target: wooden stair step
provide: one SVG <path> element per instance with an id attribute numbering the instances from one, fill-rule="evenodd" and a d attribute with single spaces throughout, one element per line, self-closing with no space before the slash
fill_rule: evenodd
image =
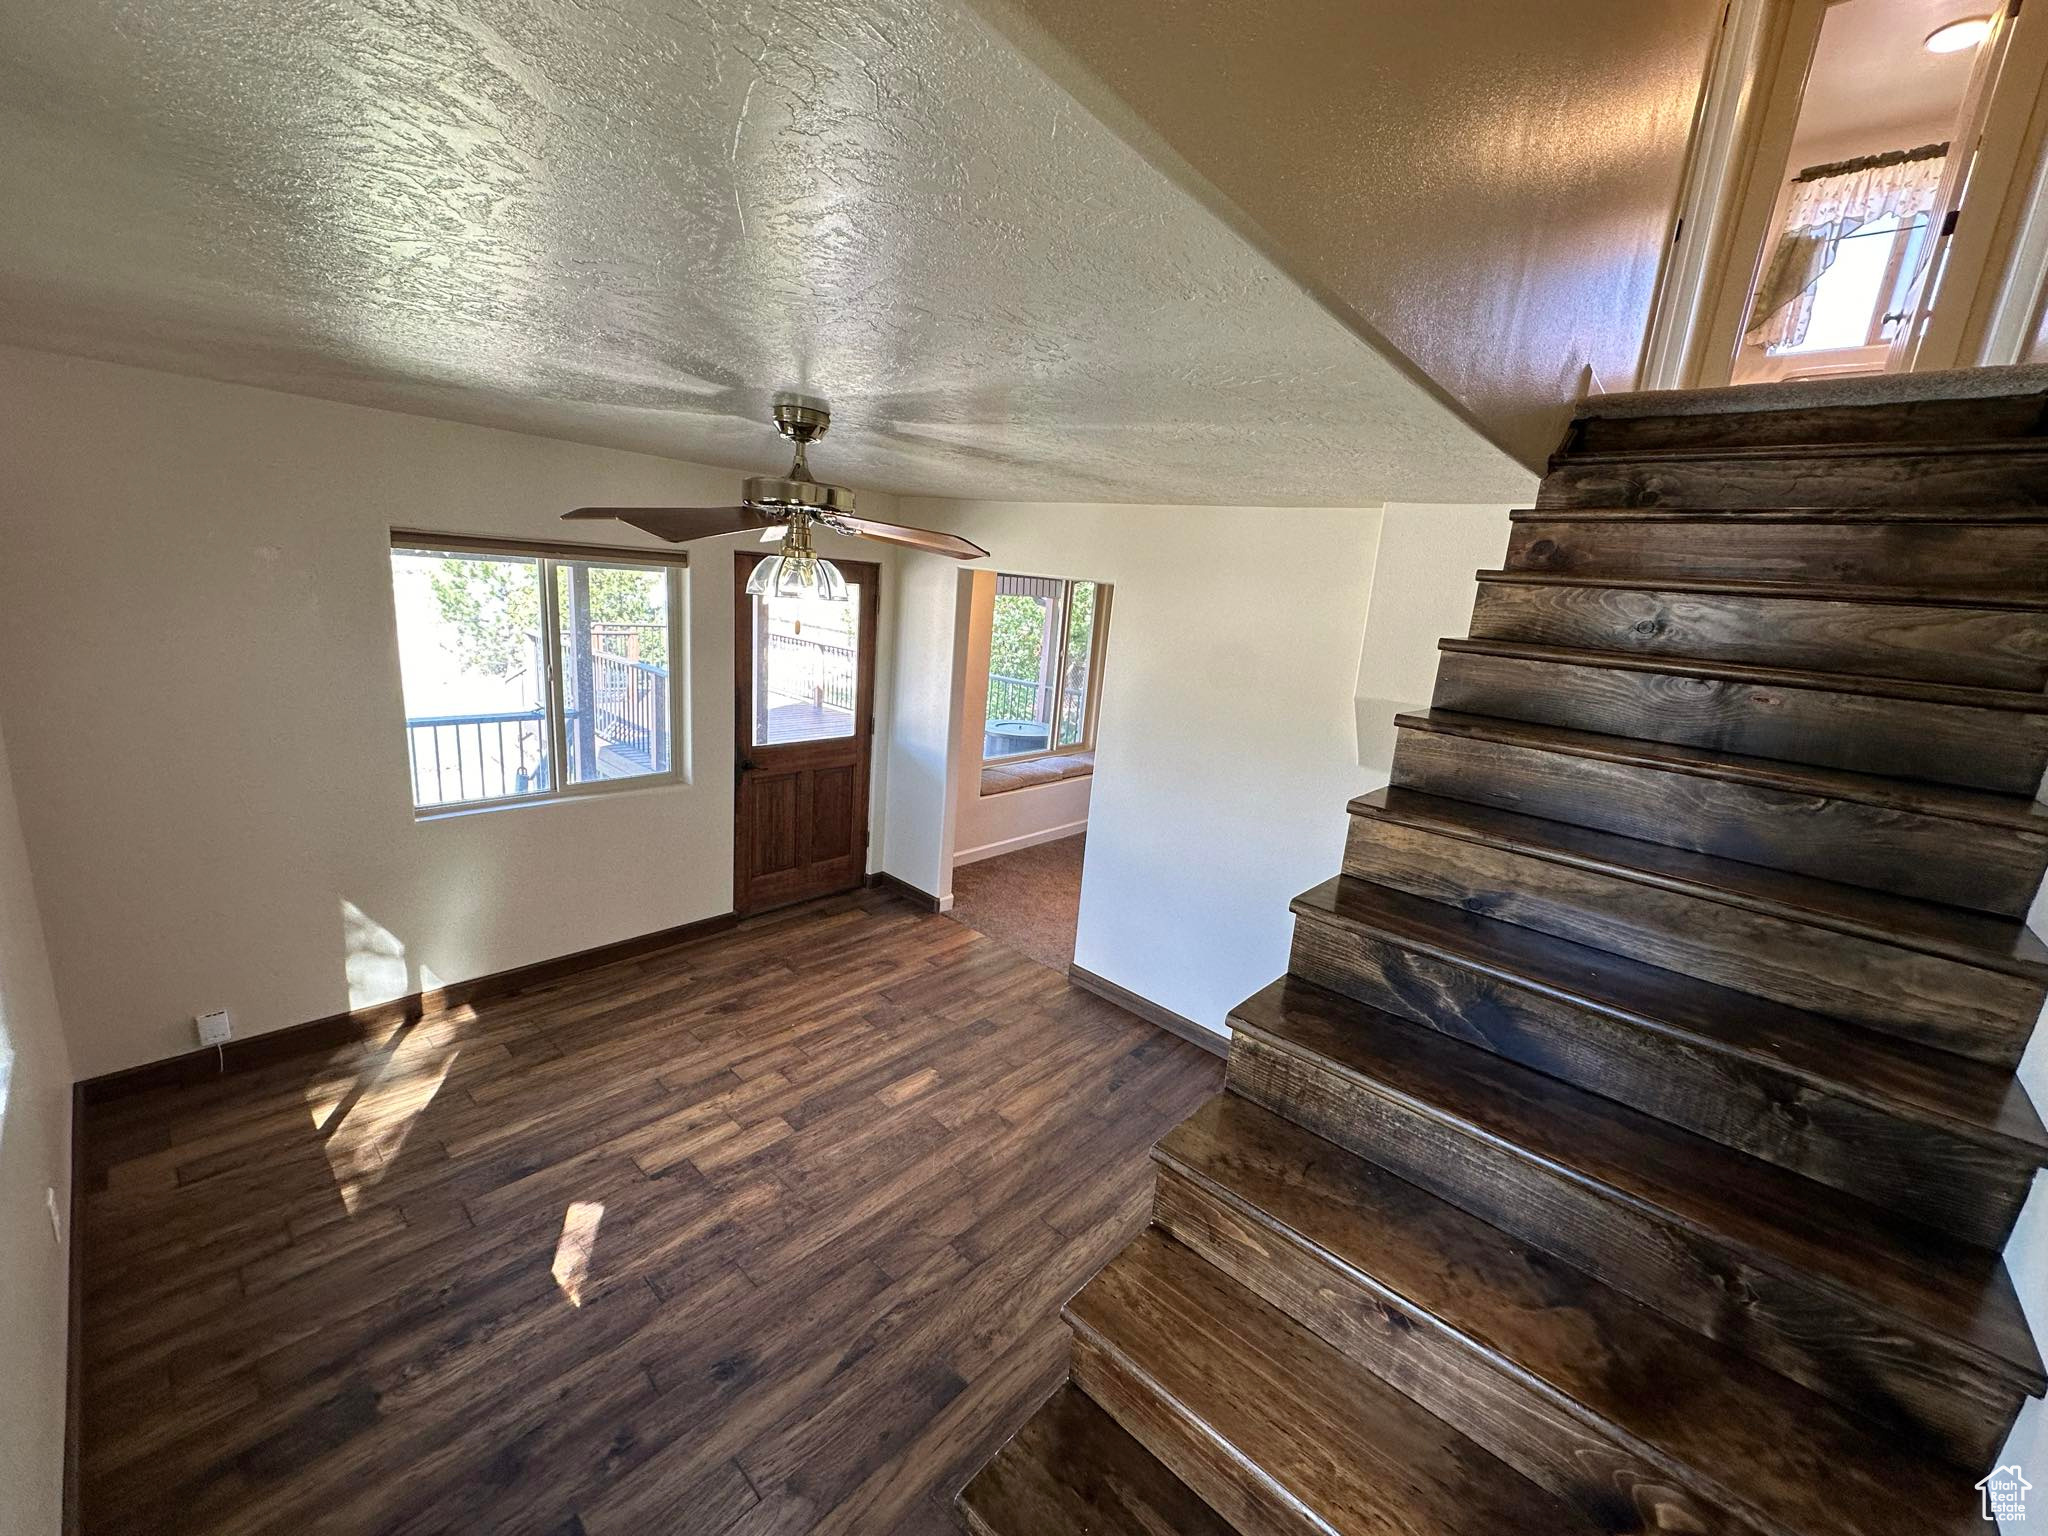
<path id="1" fill-rule="evenodd" d="M 974 1536 L 1149 1536 L 1231 1536 L 1231 1528 L 1075 1386 L 1067 1384 L 1056 1393 L 961 1493 L 959 1505 Z"/>
<path id="2" fill-rule="evenodd" d="M 1784 584 L 1688 582 L 1482 571 L 1470 631 L 1471 638 L 1532 642 L 1643 655 L 1727 661 L 2039 692 L 2048 681 L 2048 606 L 1964 605 L 1952 593 L 1939 602 L 1917 602 L 1903 594 L 1845 596 L 1841 586 L 1819 591 Z"/>
<path id="3" fill-rule="evenodd" d="M 1394 785 L 1593 827 L 1708 854 L 2015 917 L 2025 914 L 2048 866 L 2048 811 L 2029 796 L 1995 794 L 1500 718 L 1432 710 L 1396 716 L 1401 735 L 1391 770 Z"/>
<path id="4" fill-rule="evenodd" d="M 2035 393 L 1990 397 L 1922 400 L 1841 405 L 1816 404 L 1705 413 L 1604 415 L 1598 398 L 1586 402 L 1586 413 L 1574 421 L 1556 460 L 1581 454 L 1637 453 L 1647 450 L 1682 450 L 1731 446 L 1807 448 L 1823 443 L 1882 441 L 1893 444 L 1933 442 L 2004 443 L 2048 436 L 2048 396 Z"/>
<path id="5" fill-rule="evenodd" d="M 2020 922 L 1401 788 L 1390 788 L 1354 799 L 1344 869 L 1350 875 L 1738 990 L 1835 1016 L 1983 1060 L 2015 1066 L 2048 997 L 2048 949 Z"/>
<path id="6" fill-rule="evenodd" d="M 1981 1529 L 1975 1497 L 1956 1468 L 1872 1431 L 1836 1405 L 1740 1355 L 1674 1324 L 1596 1280 L 1249 1101 L 1229 1093 L 1212 1099 L 1154 1149 L 1162 1171 L 1154 1218 L 1182 1243 L 1552 1492 L 1589 1512 L 1612 1513 L 1617 1499 L 1645 1529 L 1750 1530 L 1769 1536 L 1890 1536 L 1905 1510 L 1918 1532 Z"/>
<path id="7" fill-rule="evenodd" d="M 2026 1397 L 2048 1386 L 2010 1279 L 1995 1252 L 1951 1242 L 1846 1195 L 1614 1102 L 1295 979 L 1261 991 L 1235 1012 L 1228 1082 L 1236 1091 L 1604 1280 L 1701 1334 L 1738 1348 L 1804 1385 L 1901 1429 L 1916 1425 L 1967 1466 L 1991 1455 Z"/>
<path id="8" fill-rule="evenodd" d="M 1988 509 L 1968 512 L 1674 511 L 1588 508 L 1513 512 L 1504 569 L 1561 574 L 1623 576 L 1640 581 L 1678 578 L 1901 587 L 2007 601 L 2048 588 L 2048 519 L 2033 511 L 2016 516 Z"/>
<path id="9" fill-rule="evenodd" d="M 2013 794 L 2033 795 L 2048 764 L 2048 696 L 1834 673 L 1648 658 L 1579 648 L 1507 642 L 1444 639 L 1432 707 L 1882 775 L 1921 779 Z"/>
<path id="10" fill-rule="evenodd" d="M 1653 588 L 1641 578 L 1621 573 L 1578 574 L 1555 571 L 1497 568 L 1475 571 L 1475 582 L 1558 588 L 1656 590 L 1691 595 L 1725 595 L 1764 598 L 1797 598 L 1827 602 L 1994 610 L 2008 616 L 2048 611 L 2048 591 L 2019 589 L 1960 590 L 1943 586 L 1681 576 L 1656 577 Z M 1646 515 L 1626 512 L 1612 514 L 1621 521 L 1642 522 Z M 1701 517 L 1707 514 L 1670 514 L 1672 519 Z M 1520 511 L 1511 516 L 1525 519 L 1541 515 Z M 1575 518 L 1592 518 L 1592 513 L 1574 513 Z M 1742 514 L 1748 521 L 1757 521 L 1757 514 Z"/>
<path id="11" fill-rule="evenodd" d="M 1298 897 L 1291 970 L 1304 980 L 1635 1108 L 1754 1157 L 1991 1249 L 2001 1244 L 2028 1195 L 2035 1169 L 2048 1163 L 2048 1130 L 2010 1072 L 1358 880 L 1339 877 Z"/>
<path id="12" fill-rule="evenodd" d="M 1853 506 L 1928 505 L 2026 507 L 2048 505 L 2048 442 L 2020 441 L 1909 443 L 1858 441 L 1818 444 L 1699 447 L 1575 453 L 1558 459 L 1538 486 L 1538 507 L 1773 507 L 1818 502 Z"/>
<path id="13" fill-rule="evenodd" d="M 1496 1536 L 1504 1530 L 1584 1534 L 1613 1527 L 1596 1525 L 1154 1227 L 1135 1240 L 1069 1303 L 1065 1313 L 1075 1332 L 1074 1377 L 1083 1390 L 1243 1536 L 1428 1533 L 1434 1536 Z"/>

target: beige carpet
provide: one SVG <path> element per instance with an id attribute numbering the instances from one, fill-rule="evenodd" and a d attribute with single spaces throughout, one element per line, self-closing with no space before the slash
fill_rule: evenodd
<path id="1" fill-rule="evenodd" d="M 1073 957 L 1086 834 L 1080 834 L 955 868 L 952 918 L 1027 956 L 1064 973 Z"/>

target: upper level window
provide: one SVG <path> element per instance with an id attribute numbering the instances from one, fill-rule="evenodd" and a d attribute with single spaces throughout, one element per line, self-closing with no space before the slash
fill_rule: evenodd
<path id="1" fill-rule="evenodd" d="M 583 552 L 515 542 L 407 534 L 393 537 L 392 567 L 413 801 L 419 811 L 508 802 L 658 779 L 675 772 L 674 726 L 679 709 L 680 639 L 672 618 L 680 609 L 680 561 L 608 551 Z"/>
<path id="2" fill-rule="evenodd" d="M 1050 753 L 1086 751 L 1093 748 L 1097 698 L 1110 589 L 1100 583 L 999 574 L 993 606 L 984 745 L 984 761 Z"/>
<path id="3" fill-rule="evenodd" d="M 1838 242 L 1834 260 L 1813 283 L 1804 336 L 1771 348 L 1774 354 L 1840 350 L 1888 343 L 1912 311 L 1919 283 L 1925 272 L 1932 226 L 1929 214 L 1922 212 L 1902 218 L 1891 214 L 1869 221 Z"/>

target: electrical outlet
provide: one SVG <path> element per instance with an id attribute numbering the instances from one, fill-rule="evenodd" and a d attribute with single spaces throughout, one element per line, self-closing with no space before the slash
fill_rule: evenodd
<path id="1" fill-rule="evenodd" d="M 225 1009 L 198 1015 L 195 1022 L 199 1044 L 203 1047 L 223 1045 L 232 1038 L 232 1029 L 229 1014 Z"/>
<path id="2" fill-rule="evenodd" d="M 63 1215 L 60 1210 L 57 1193 L 53 1186 L 46 1188 L 46 1204 L 55 1242 L 61 1247 L 64 1240 Z"/>

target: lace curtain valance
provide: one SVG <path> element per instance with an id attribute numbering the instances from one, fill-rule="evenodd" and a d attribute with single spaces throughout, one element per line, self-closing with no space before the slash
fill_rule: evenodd
<path id="1" fill-rule="evenodd" d="M 1894 214 L 1902 223 L 1933 208 L 1945 166 L 1947 145 L 1930 145 L 1916 150 L 1892 152 L 1834 165 L 1811 168 L 1795 180 L 1783 227 L 1759 284 L 1746 339 L 1773 351 L 1797 345 L 1805 339 L 1812 309 L 1815 284 L 1834 262 L 1840 242 L 1866 223 Z"/>

